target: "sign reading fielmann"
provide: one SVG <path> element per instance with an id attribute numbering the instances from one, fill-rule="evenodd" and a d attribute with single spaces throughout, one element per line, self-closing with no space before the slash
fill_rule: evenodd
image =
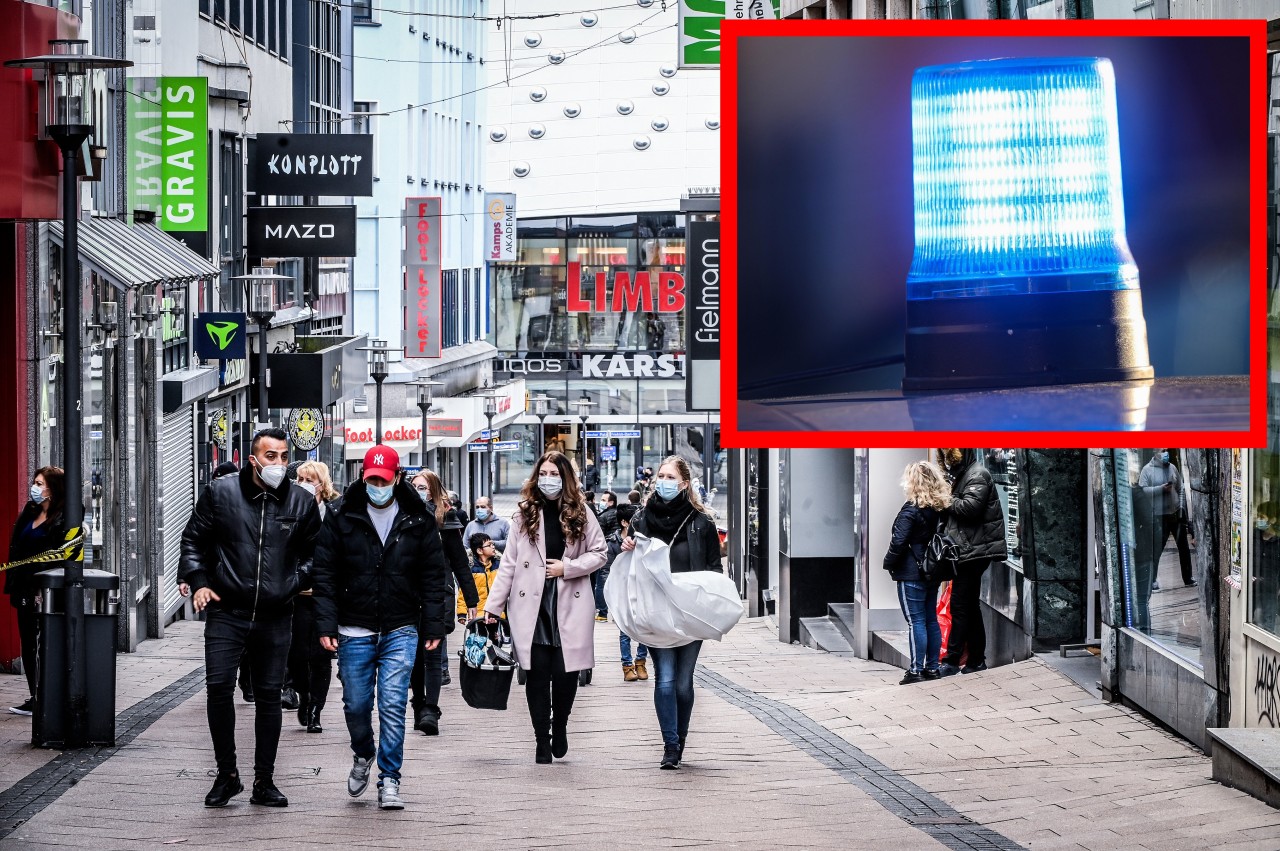
<path id="1" fill-rule="evenodd" d="M 259 134 L 251 147 L 249 167 L 249 191 L 264 195 L 372 196 L 373 183 L 373 137 L 369 134 Z"/>
<path id="2" fill-rule="evenodd" d="M 688 224 L 689 276 L 689 292 L 687 300 L 686 330 L 688 345 L 686 373 L 688 409 L 698 411 L 720 410 L 720 246 L 718 221 L 693 221 Z"/>

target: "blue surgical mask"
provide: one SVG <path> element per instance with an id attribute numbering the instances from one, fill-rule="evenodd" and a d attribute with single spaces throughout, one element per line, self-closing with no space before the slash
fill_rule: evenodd
<path id="1" fill-rule="evenodd" d="M 659 479 L 656 483 L 655 488 L 657 495 L 665 501 L 669 501 L 675 498 L 680 492 L 680 484 L 678 481 L 666 479 Z"/>
<path id="2" fill-rule="evenodd" d="M 1264 519 L 1259 519 L 1255 521 L 1257 530 L 1264 530 L 1268 528 L 1269 524 L 1268 520 Z"/>
<path id="3" fill-rule="evenodd" d="M 485 508 L 477 508 L 475 513 L 477 519 L 482 521 L 487 519 L 490 514 L 489 510 Z"/>
<path id="4" fill-rule="evenodd" d="M 391 501 L 394 489 L 394 485 L 389 485 L 382 487 L 366 485 L 369 501 L 377 507 L 382 507 L 386 505 Z"/>
<path id="5" fill-rule="evenodd" d="M 36 503 L 43 503 L 45 500 L 43 489 L 38 485 L 33 484 L 30 488 L 30 499 Z"/>
<path id="6" fill-rule="evenodd" d="M 1170 457 L 1168 452 L 1161 452 L 1161 462 L 1165 464 L 1169 463 L 1169 459 Z"/>

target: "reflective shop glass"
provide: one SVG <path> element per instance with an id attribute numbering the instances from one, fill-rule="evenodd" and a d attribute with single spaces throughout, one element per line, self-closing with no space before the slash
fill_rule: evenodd
<path id="1" fill-rule="evenodd" d="M 1184 462 L 1187 449 L 1168 449 L 1169 463 L 1163 463 L 1155 451 L 1148 449 L 1113 449 L 1121 573 L 1121 623 L 1142 633 L 1193 664 L 1200 666 L 1201 625 L 1206 613 L 1198 588 L 1186 586 L 1183 578 L 1192 576 L 1192 550 L 1196 545 L 1190 513 L 1190 488 Z"/>
<path id="2" fill-rule="evenodd" d="M 1280 637 L 1280 452 L 1276 434 L 1271 432 L 1267 449 L 1254 452 L 1252 512 L 1244 517 L 1242 533 L 1250 536 L 1249 606 L 1247 610 L 1249 623 Z M 1239 542 L 1232 540 L 1232 552 L 1238 552 Z"/>
<path id="3" fill-rule="evenodd" d="M 1005 521 L 1005 535 L 1008 553 L 1007 563 L 1018 570 L 1022 571 L 1022 554 L 1020 546 L 1020 505 L 1019 456 L 1016 449 L 975 449 L 978 461 L 991 473 L 1001 504 Z"/>

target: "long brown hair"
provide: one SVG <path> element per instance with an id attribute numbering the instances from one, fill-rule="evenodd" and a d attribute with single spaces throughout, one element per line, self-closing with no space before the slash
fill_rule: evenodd
<path id="1" fill-rule="evenodd" d="M 443 526 L 447 514 L 452 505 L 444 488 L 438 476 L 431 470 L 423 468 L 413 475 L 413 479 L 421 477 L 426 481 L 428 488 L 428 496 L 435 507 L 435 515 L 438 525 Z"/>
<path id="2" fill-rule="evenodd" d="M 32 477 L 32 485 L 37 477 L 42 475 L 50 493 L 49 504 L 46 515 L 49 518 L 61 518 L 65 504 L 65 474 L 62 468 L 55 466 L 44 466 L 35 471 Z"/>
<path id="3" fill-rule="evenodd" d="M 521 489 L 519 511 L 525 530 L 531 540 L 536 541 L 543 508 L 549 501 L 542 493 L 538 486 L 538 472 L 544 463 L 551 461 L 560 473 L 562 481 L 562 490 L 560 496 L 560 523 L 566 542 L 575 542 L 584 539 L 587 522 L 587 509 L 577 482 L 575 470 L 567 457 L 559 451 L 551 450 L 546 452 L 535 462 L 532 473 Z"/>

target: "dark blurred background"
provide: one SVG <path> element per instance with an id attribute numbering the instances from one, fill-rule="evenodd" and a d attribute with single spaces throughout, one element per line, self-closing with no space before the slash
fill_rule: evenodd
<path id="1" fill-rule="evenodd" d="M 739 388 L 741 398 L 900 388 L 901 365 L 808 380 L 797 379 L 807 371 L 846 367 L 904 353 L 906 276 L 913 250 L 910 82 L 917 66 L 1013 56 L 1097 56 L 1109 58 L 1115 67 L 1127 235 L 1140 275 L 1152 363 L 1158 377 L 1247 373 L 1248 273 L 1248 46 L 1245 38 L 1154 37 L 1122 38 L 755 37 L 738 41 Z"/>

